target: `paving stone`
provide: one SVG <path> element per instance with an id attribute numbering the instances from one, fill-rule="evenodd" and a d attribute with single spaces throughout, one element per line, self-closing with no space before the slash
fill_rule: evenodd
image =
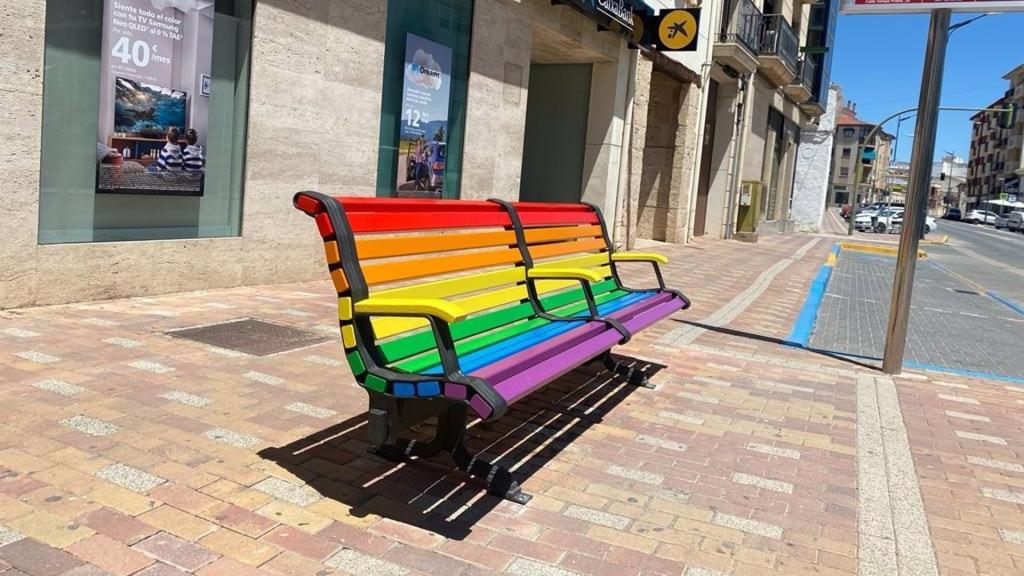
<path id="1" fill-rule="evenodd" d="M 686 444 L 672 441 L 657 437 L 640 434 L 633 439 L 643 444 L 676 451 L 685 451 L 688 447 Z"/>
<path id="2" fill-rule="evenodd" d="M 326 566 L 339 569 L 345 572 L 362 576 L 402 576 L 408 573 L 408 569 L 394 563 L 370 556 L 352 549 L 345 548 L 336 553 L 322 563 Z"/>
<path id="3" fill-rule="evenodd" d="M 801 452 L 795 449 L 785 448 L 758 443 L 751 442 L 746 444 L 745 448 L 751 451 L 776 456 L 797 460 L 799 460 L 801 456 Z"/>
<path id="4" fill-rule="evenodd" d="M 335 367 L 342 366 L 342 362 L 333 358 L 323 356 L 315 355 L 305 356 L 304 360 L 315 364 Z"/>
<path id="5" fill-rule="evenodd" d="M 676 412 L 668 411 L 661 411 L 657 414 L 663 418 L 667 418 L 697 426 L 703 425 L 706 420 L 699 418 Z"/>
<path id="6" fill-rule="evenodd" d="M 143 570 L 135 574 L 134 576 L 188 576 L 189 572 L 184 571 L 169 565 L 161 563 L 154 563 L 154 564 Z"/>
<path id="7" fill-rule="evenodd" d="M 1016 544 L 1024 545 L 1024 532 L 1020 531 L 1004 530 L 1000 528 L 999 532 L 1001 539 L 1008 542 Z"/>
<path id="8" fill-rule="evenodd" d="M 250 448 L 262 442 L 260 438 L 242 433 L 237 432 L 221 428 L 214 428 L 203 433 L 204 436 L 212 440 L 239 448 Z"/>
<path id="9" fill-rule="evenodd" d="M 108 436 L 119 431 L 121 429 L 116 425 L 82 415 L 77 415 L 60 421 L 61 425 L 91 436 L 100 437 Z"/>
<path id="10" fill-rule="evenodd" d="M 40 364 L 53 364 L 61 361 L 61 358 L 37 351 L 30 350 L 21 352 L 14 354 L 19 358 Z"/>
<path id="11" fill-rule="evenodd" d="M 87 318 L 82 320 L 81 319 L 81 323 L 94 326 L 101 327 L 112 327 L 120 325 L 118 322 L 112 320 L 100 318 Z"/>
<path id="12" fill-rule="evenodd" d="M 165 532 L 160 532 L 136 544 L 131 548 L 141 551 L 161 562 L 189 572 L 194 572 L 217 559 L 221 556 L 203 547 Z"/>
<path id="13" fill-rule="evenodd" d="M 976 399 L 974 398 L 956 395 L 938 394 L 937 396 L 941 399 L 964 404 L 978 405 L 981 403 Z"/>
<path id="14" fill-rule="evenodd" d="M 24 538 L 23 535 L 13 530 L 2 525 L 0 525 L 0 546 L 4 546 L 20 540 Z"/>
<path id="15" fill-rule="evenodd" d="M 203 349 L 208 352 L 219 355 L 232 358 L 240 358 L 250 356 L 242 352 L 227 349 L 213 346 L 208 346 Z"/>
<path id="16" fill-rule="evenodd" d="M 67 551 L 84 561 L 104 569 L 114 576 L 126 576 L 137 572 L 153 563 L 151 558 L 139 551 L 131 549 L 119 542 L 101 534 L 97 534 L 75 543 L 68 547 Z"/>
<path id="17" fill-rule="evenodd" d="M 982 495 L 986 497 L 1000 500 L 1017 504 L 1024 505 L 1024 493 L 1016 492 L 1008 490 L 982 487 L 981 490 Z"/>
<path id="18" fill-rule="evenodd" d="M 987 416 L 971 414 L 954 411 L 947 410 L 943 412 L 949 417 L 972 421 L 985 422 L 991 422 L 991 418 L 987 417 Z"/>
<path id="19" fill-rule="evenodd" d="M 1024 465 L 1008 462 L 974 456 L 967 456 L 967 461 L 972 464 L 984 466 L 1012 472 L 1024 474 Z"/>
<path id="20" fill-rule="evenodd" d="M 743 473 L 734 472 L 730 479 L 737 484 L 753 486 L 764 489 L 788 494 L 792 494 L 793 490 L 793 485 L 787 482 L 779 481 Z"/>
<path id="21" fill-rule="evenodd" d="M 182 391 L 173 390 L 160 395 L 162 398 L 193 407 L 203 407 L 210 404 L 211 400 L 207 398 Z"/>
<path id="22" fill-rule="evenodd" d="M 102 508 L 92 512 L 79 519 L 81 523 L 98 532 L 123 543 L 129 545 L 133 544 L 155 533 L 157 529 L 121 512 L 107 508 Z"/>
<path id="23" fill-rule="evenodd" d="M 64 551 L 29 538 L 25 538 L 10 544 L 0 547 L 0 560 L 6 562 L 15 568 L 32 576 L 60 576 L 72 569 L 82 565 L 81 561 Z"/>
<path id="24" fill-rule="evenodd" d="M 783 535 L 783 530 L 781 527 L 747 518 L 744 518 L 720 512 L 715 512 L 712 521 L 714 524 L 773 539 L 781 539 Z"/>
<path id="25" fill-rule="evenodd" d="M 729 576 L 726 573 L 704 567 L 689 565 L 683 573 L 683 576 Z"/>
<path id="26" fill-rule="evenodd" d="M 696 394 L 688 392 L 677 392 L 675 395 L 678 397 L 698 402 L 716 405 L 720 403 L 719 399 L 712 397 L 704 396 L 700 394 Z"/>
<path id="27" fill-rule="evenodd" d="M 638 469 L 618 466 L 608 466 L 605 471 L 610 474 L 635 481 L 654 485 L 661 484 L 664 480 L 664 476 L 659 474 Z"/>
<path id="28" fill-rule="evenodd" d="M 299 402 L 294 402 L 284 407 L 288 410 L 316 418 L 321 419 L 331 418 L 337 415 L 336 411 Z"/>
<path id="29" fill-rule="evenodd" d="M 504 573 L 516 576 L 581 576 L 579 573 L 539 562 L 525 558 L 517 557 L 505 568 Z"/>
<path id="30" fill-rule="evenodd" d="M 285 383 L 284 379 L 268 374 L 256 371 L 249 371 L 244 374 L 244 377 L 258 383 L 274 386 L 280 386 Z"/>
<path id="31" fill-rule="evenodd" d="M 102 340 L 106 343 L 129 349 L 139 347 L 143 345 L 142 343 L 131 339 L 119 337 L 113 337 Z"/>
<path id="32" fill-rule="evenodd" d="M 170 367 L 163 364 L 151 361 L 140 360 L 138 361 L 130 362 L 128 366 L 141 370 L 147 371 L 156 374 L 167 374 L 175 371 L 174 367 Z"/>
<path id="33" fill-rule="evenodd" d="M 956 430 L 954 432 L 956 436 L 963 439 L 967 439 L 995 445 L 1007 445 L 1007 441 L 1003 438 L 978 433 Z"/>
<path id="34" fill-rule="evenodd" d="M 308 506 L 321 499 L 321 495 L 311 488 L 307 486 L 299 486 L 275 477 L 269 477 L 252 486 L 252 488 L 281 500 L 303 507 Z"/>
<path id="35" fill-rule="evenodd" d="M 15 327 L 10 327 L 2 330 L 0 332 L 8 336 L 25 339 L 30 338 L 34 338 L 40 336 L 40 333 Z"/>
<path id="36" fill-rule="evenodd" d="M 55 393 L 67 397 L 71 397 L 86 391 L 86 388 L 65 382 L 51 379 L 38 382 L 31 384 L 36 388 Z"/>
<path id="37" fill-rule="evenodd" d="M 104 467 L 94 472 L 94 476 L 137 493 L 143 494 L 164 483 L 166 479 L 150 474 L 142 470 L 123 464 L 118 463 Z"/>
<path id="38" fill-rule="evenodd" d="M 562 512 L 566 516 L 605 526 L 616 529 L 623 530 L 631 523 L 630 519 L 622 516 L 577 505 L 572 505 Z"/>

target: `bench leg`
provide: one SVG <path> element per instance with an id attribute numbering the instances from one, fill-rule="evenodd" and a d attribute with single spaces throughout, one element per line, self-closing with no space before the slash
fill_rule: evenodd
<path id="1" fill-rule="evenodd" d="M 650 382 L 648 375 L 641 369 L 629 366 L 615 360 L 610 352 L 606 352 L 599 358 L 606 370 L 617 375 L 622 376 L 627 380 L 629 384 L 655 390 L 656 386 Z"/>
<path id="2" fill-rule="evenodd" d="M 469 453 L 464 441 L 466 429 L 467 407 L 463 404 L 453 404 L 438 415 L 436 435 L 428 442 L 418 442 L 414 440 L 396 439 L 381 443 L 369 451 L 374 454 L 394 462 L 405 462 L 412 458 L 430 458 L 442 452 L 449 453 L 460 470 L 484 482 L 489 493 L 521 504 L 527 503 L 533 496 L 523 492 L 510 472 L 501 466 L 492 464 Z"/>

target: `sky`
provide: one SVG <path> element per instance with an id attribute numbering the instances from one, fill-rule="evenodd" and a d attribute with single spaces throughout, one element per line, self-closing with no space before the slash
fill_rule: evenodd
<path id="1" fill-rule="evenodd" d="M 840 15 L 836 33 L 831 80 L 843 87 L 844 97 L 855 102 L 858 116 L 866 121 L 877 122 L 898 110 L 917 107 L 929 19 L 929 15 Z M 985 108 L 1003 94 L 1009 85 L 1001 76 L 1024 62 L 1024 12 L 990 15 L 953 32 L 948 47 L 941 102 L 943 106 Z M 966 159 L 969 155 L 971 113 L 955 112 L 940 112 L 935 154 L 937 160 L 949 150 Z M 909 161 L 913 140 L 913 119 L 902 123 L 897 160 Z M 978 14 L 954 14 L 952 20 L 954 24 Z M 895 120 L 885 127 L 890 134 L 896 134 L 897 125 Z"/>

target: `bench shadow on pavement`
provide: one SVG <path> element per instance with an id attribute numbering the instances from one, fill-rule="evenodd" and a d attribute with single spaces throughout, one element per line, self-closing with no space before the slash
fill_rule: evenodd
<path id="1" fill-rule="evenodd" d="M 719 334 L 796 348 L 797 347 L 782 339 L 765 335 L 717 326 L 694 321 L 673 319 L 678 322 Z M 854 365 L 858 367 L 875 371 L 880 369 L 879 365 L 861 361 L 851 355 L 846 355 L 832 351 L 809 347 L 799 347 L 799 349 L 831 359 Z"/>
<path id="2" fill-rule="evenodd" d="M 499 506 L 518 506 L 486 493 L 484 485 L 460 472 L 446 456 L 396 463 L 369 453 L 366 427 L 366 412 L 283 446 L 261 450 L 259 456 L 276 463 L 303 480 L 322 496 L 349 506 L 351 515 L 362 518 L 372 514 L 430 531 L 446 538 L 460 540 L 466 538 L 480 519 Z M 469 428 L 467 442 L 469 449 L 492 462 L 509 468 L 521 485 L 563 451 L 574 451 L 573 442 L 633 394 L 641 396 L 650 392 L 604 370 L 595 363 L 577 369 L 510 407 L 507 414 L 495 422 L 485 423 L 478 421 Z M 615 356 L 619 361 L 642 369 L 651 377 L 666 366 L 624 356 Z M 433 424 L 427 424 L 414 431 L 426 440 L 433 436 Z"/>

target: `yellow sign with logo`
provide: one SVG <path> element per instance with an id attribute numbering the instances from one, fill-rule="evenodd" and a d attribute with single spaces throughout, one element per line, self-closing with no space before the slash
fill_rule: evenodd
<path id="1" fill-rule="evenodd" d="M 675 9 L 660 11 L 658 18 L 656 48 L 660 51 L 696 51 L 699 35 L 700 9 L 695 7 L 689 9 Z"/>

